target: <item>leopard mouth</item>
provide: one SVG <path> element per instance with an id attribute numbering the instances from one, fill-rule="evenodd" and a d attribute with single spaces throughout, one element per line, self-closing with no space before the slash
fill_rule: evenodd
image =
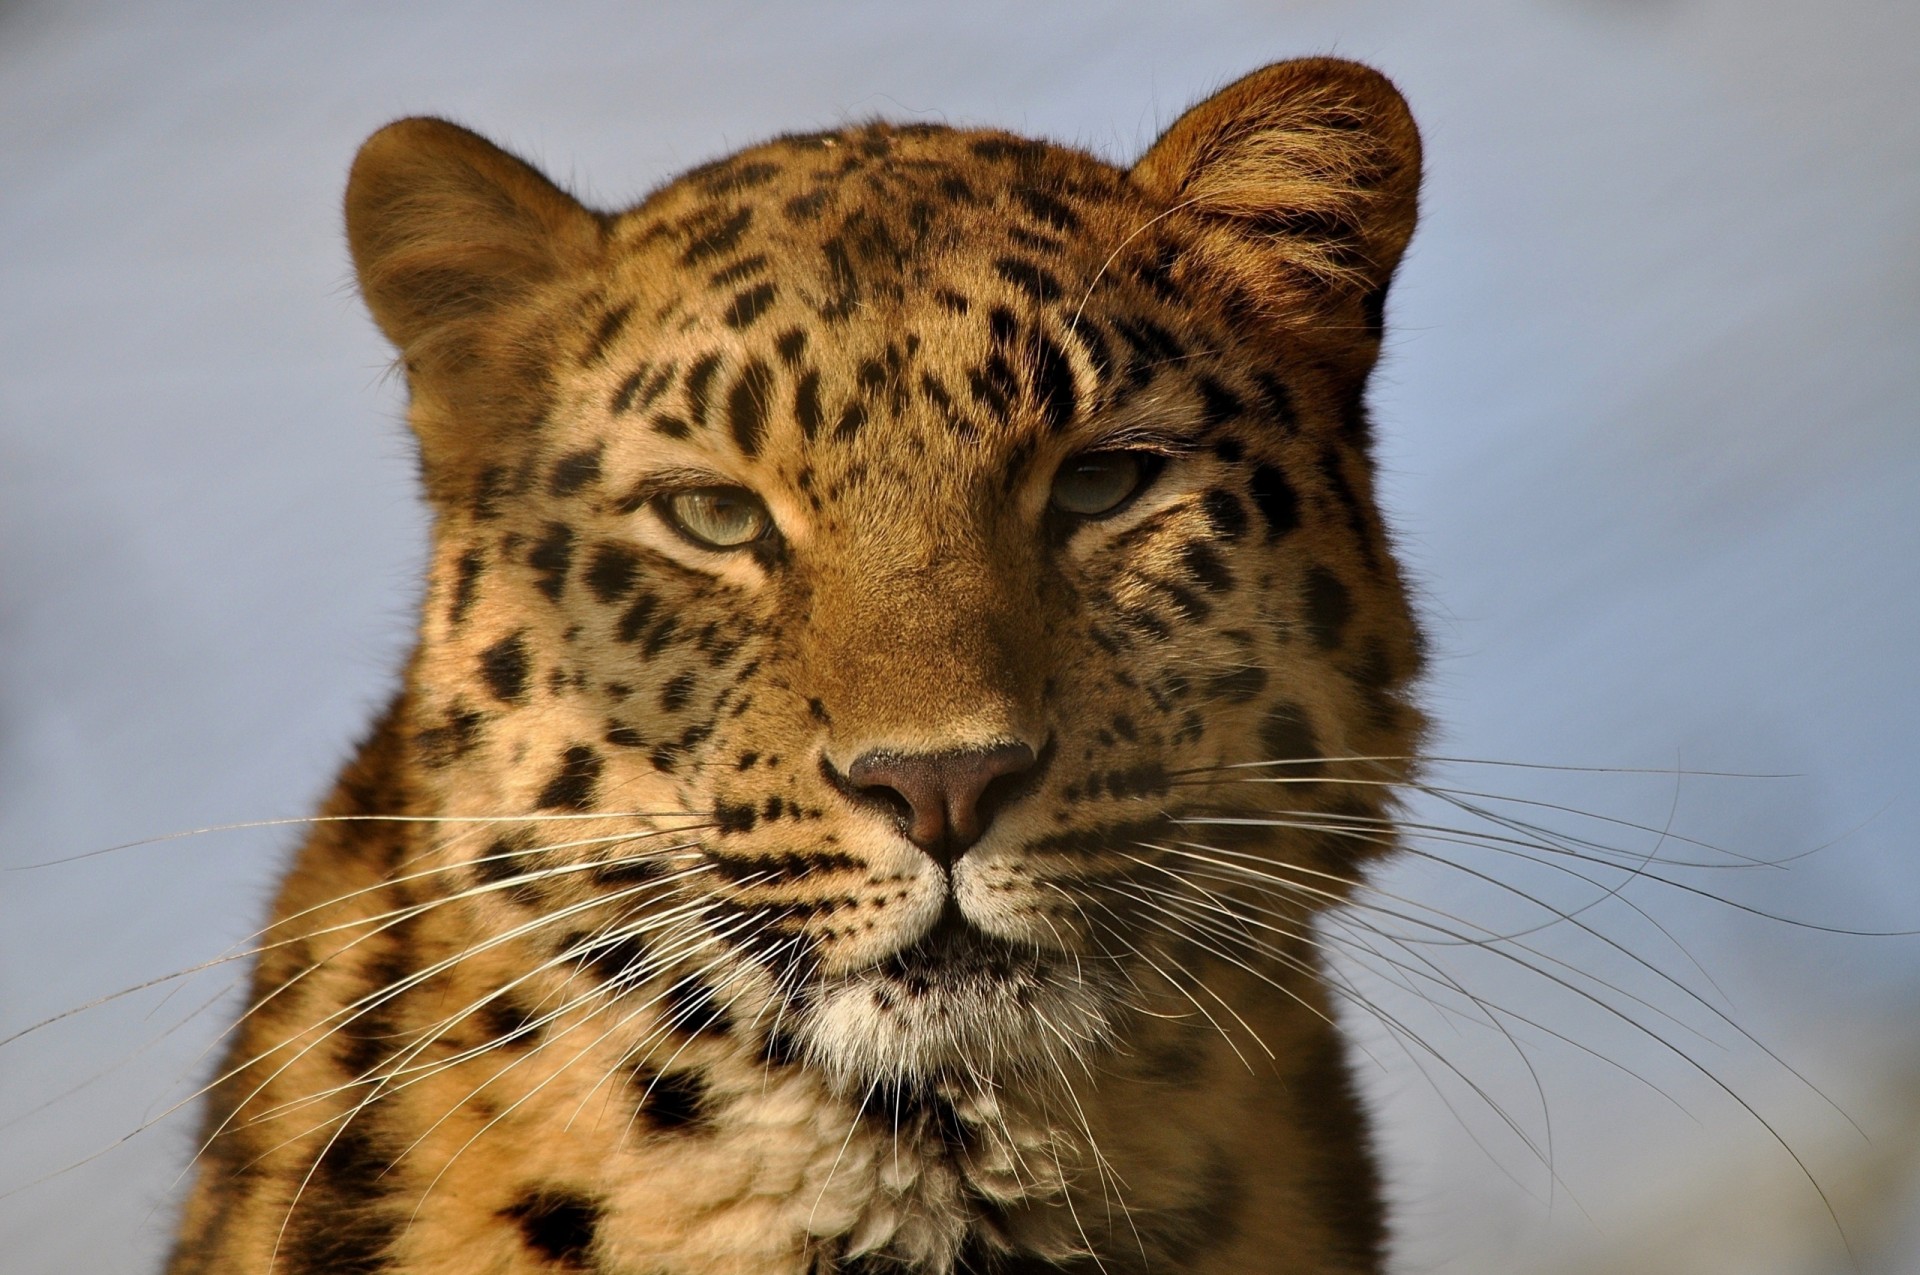
<path id="1" fill-rule="evenodd" d="M 950 898 L 936 923 L 911 944 L 860 969 L 817 985 L 799 1027 L 811 1058 L 850 1090 L 884 1081 L 995 1077 L 1041 1065 L 1057 1069 L 1060 1041 L 1075 1041 L 1091 1049 L 1112 1035 L 1115 1012 L 1114 990 L 1088 977 L 1077 964 L 1060 960 L 1029 944 L 1001 939 L 978 928 Z"/>
<path id="2" fill-rule="evenodd" d="M 988 934 L 966 917 L 954 896 L 950 892 L 936 921 L 918 940 L 870 966 L 872 973 L 913 996 L 932 995 L 970 985 L 986 986 L 1026 984 L 1045 976 L 1048 962 L 1039 950 Z"/>

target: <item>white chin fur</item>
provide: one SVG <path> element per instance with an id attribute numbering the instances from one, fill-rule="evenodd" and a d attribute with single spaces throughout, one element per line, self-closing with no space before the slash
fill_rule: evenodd
<path id="1" fill-rule="evenodd" d="M 1113 1031 L 1114 1008 L 1109 994 L 1070 973 L 1021 971 L 1008 978 L 959 977 L 913 993 L 898 980 L 872 969 L 836 979 L 820 989 L 797 1031 L 810 1060 L 846 1088 L 863 1088 L 880 1081 L 970 1077 L 995 1083 L 1029 1072 L 1056 1073 L 1106 1045 Z"/>

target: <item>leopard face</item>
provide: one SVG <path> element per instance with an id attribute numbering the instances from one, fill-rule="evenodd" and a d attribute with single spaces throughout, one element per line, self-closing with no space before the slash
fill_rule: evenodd
<path id="1" fill-rule="evenodd" d="M 589 214 L 525 167 L 447 124 L 403 121 L 370 142 L 355 174 L 349 221 L 369 301 L 405 354 L 437 524 L 412 739 L 437 802 L 450 814 L 522 822 L 443 833 L 436 853 L 468 863 L 475 925 L 534 943 L 540 968 L 584 964 L 637 1003 L 666 983 L 849 1086 L 959 1072 L 1005 1077 L 1112 1047 L 1195 947 L 1234 947 L 1203 918 L 1209 894 L 1281 888 L 1302 920 L 1352 887 L 1356 865 L 1384 846 L 1385 783 L 1402 773 L 1419 726 L 1402 693 L 1418 662 L 1416 635 L 1371 491 L 1363 384 L 1379 340 L 1383 290 L 1412 218 L 1411 129 L 1375 77 L 1295 73 L 1192 114 L 1130 173 L 1067 149 L 996 134 L 878 124 L 779 140 L 693 172 L 621 215 Z"/>

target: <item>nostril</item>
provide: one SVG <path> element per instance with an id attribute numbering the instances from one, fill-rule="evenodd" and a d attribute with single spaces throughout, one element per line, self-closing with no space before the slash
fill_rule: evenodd
<path id="1" fill-rule="evenodd" d="M 930 753 L 908 753 L 875 749 L 861 755 L 848 768 L 840 789 L 859 801 L 885 807 L 897 817 L 904 835 L 944 866 L 950 866 L 979 839 L 998 811 L 1029 788 L 1037 755 L 1024 743 L 1007 743 L 986 748 Z"/>

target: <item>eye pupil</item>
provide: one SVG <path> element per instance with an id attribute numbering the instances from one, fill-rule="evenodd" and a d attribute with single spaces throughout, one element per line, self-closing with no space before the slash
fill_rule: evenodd
<path id="1" fill-rule="evenodd" d="M 1051 500 L 1055 507 L 1067 513 L 1088 517 L 1101 515 L 1116 509 L 1143 486 L 1150 473 L 1147 456 L 1135 451 L 1086 452 L 1069 460 L 1055 475 Z"/>
<path id="2" fill-rule="evenodd" d="M 670 525 L 689 539 L 705 547 L 723 549 L 736 548 L 765 537 L 771 527 L 771 518 L 764 504 L 750 492 L 741 488 L 700 488 L 669 493 L 661 503 L 661 509 Z"/>

